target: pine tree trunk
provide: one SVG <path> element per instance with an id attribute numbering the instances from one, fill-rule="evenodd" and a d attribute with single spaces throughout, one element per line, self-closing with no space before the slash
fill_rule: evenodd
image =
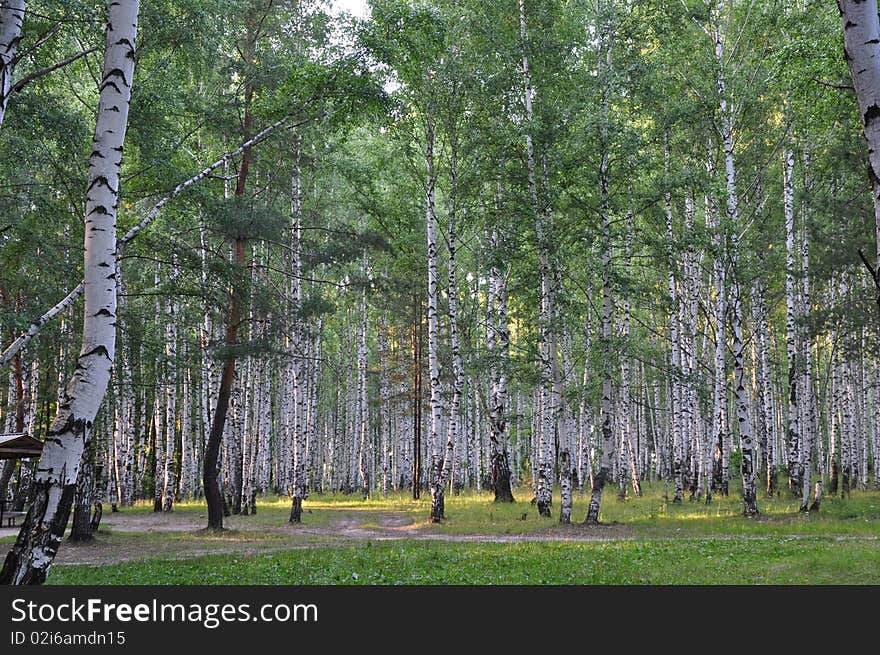
<path id="1" fill-rule="evenodd" d="M 34 483 L 33 502 L 0 574 L 0 584 L 40 584 L 44 581 L 61 541 L 70 513 L 83 449 L 90 438 L 90 431 L 107 388 L 115 353 L 116 324 L 116 223 L 121 161 L 128 119 L 139 5 L 138 0 L 120 0 L 109 5 L 102 81 L 86 193 L 84 259 L 84 309 L 82 347 L 73 376 L 64 393 L 40 458 Z"/>
<path id="2" fill-rule="evenodd" d="M 234 349 L 238 344 L 239 325 L 244 317 L 243 299 L 239 290 L 231 289 L 229 297 L 229 309 L 225 334 L 226 350 L 217 393 L 217 400 L 203 460 L 203 483 L 208 509 L 208 529 L 223 530 L 223 517 L 228 511 L 220 485 L 220 449 L 226 426 L 230 402 L 236 382 L 236 355 Z M 235 198 L 245 195 L 252 155 L 250 146 L 243 150 L 234 192 Z M 245 143 L 250 139 L 253 123 L 251 104 L 254 92 L 252 83 L 247 83 L 244 90 L 244 110 L 242 128 Z M 234 240 L 233 253 L 234 264 L 239 268 L 239 274 L 243 276 L 247 261 L 247 239 L 245 234 L 238 234 Z M 252 63 L 255 37 L 253 18 L 247 16 L 247 35 L 244 47 L 244 58 L 246 63 Z M 233 460 L 228 466 L 236 465 Z"/>

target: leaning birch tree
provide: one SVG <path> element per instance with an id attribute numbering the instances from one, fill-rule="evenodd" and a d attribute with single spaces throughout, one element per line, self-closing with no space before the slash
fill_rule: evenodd
<path id="1" fill-rule="evenodd" d="M 45 579 L 62 539 L 73 503 L 82 452 L 91 439 L 92 426 L 106 391 L 115 356 L 117 293 L 115 272 L 117 257 L 116 224 L 120 185 L 120 169 L 125 141 L 134 71 L 139 0 L 116 0 L 108 4 L 104 60 L 85 200 L 84 277 L 84 308 L 82 343 L 74 373 L 63 393 L 36 470 L 32 503 L 15 543 L 4 562 L 0 582 L 7 584 L 41 584 Z"/>
<path id="2" fill-rule="evenodd" d="M 877 0 L 837 0 L 843 26 L 844 51 L 858 102 L 864 137 L 867 143 L 870 168 L 870 180 L 872 184 L 876 234 L 880 237 L 880 23 Z M 880 238 L 878 240 L 878 252 L 880 252 Z"/>

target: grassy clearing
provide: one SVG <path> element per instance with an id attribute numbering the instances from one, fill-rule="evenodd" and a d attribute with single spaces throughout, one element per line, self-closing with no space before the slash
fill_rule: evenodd
<path id="1" fill-rule="evenodd" d="M 617 500 L 616 489 L 608 489 L 603 498 L 600 521 L 609 524 L 621 524 L 637 536 L 664 537 L 727 535 L 775 536 L 796 535 L 835 535 L 880 536 L 880 492 L 854 492 L 848 499 L 826 498 L 819 513 L 800 514 L 798 500 L 786 495 L 771 499 L 759 499 L 761 516 L 755 519 L 742 517 L 742 502 L 736 490 L 727 498 L 716 496 L 711 503 L 685 501 L 678 505 L 664 500 L 662 486 L 647 487 L 642 498 L 629 497 L 624 501 Z M 432 526 L 428 521 L 430 502 L 426 497 L 416 502 L 400 494 L 361 502 L 350 497 L 322 496 L 308 502 L 318 514 L 327 510 L 345 509 L 350 511 L 371 510 L 404 512 L 415 523 L 442 534 L 525 534 L 558 533 L 567 529 L 558 525 L 558 505 L 553 506 L 553 518 L 538 517 L 536 508 L 528 503 L 528 489 L 520 488 L 516 496 L 520 502 L 513 504 L 494 504 L 491 494 L 470 493 L 446 496 L 446 522 Z M 573 498 L 572 523 L 581 523 L 585 517 L 589 500 L 586 495 Z M 377 525 L 367 520 L 364 527 Z"/>
<path id="2" fill-rule="evenodd" d="M 544 543 L 478 544 L 423 542 L 369 543 L 354 547 L 328 547 L 251 556 L 211 556 L 179 561 L 152 561 L 97 567 L 75 566 L 54 567 L 49 581 L 53 584 L 387 584 L 699 584 L 880 584 L 880 550 L 875 543 L 811 537 L 798 539 L 744 538 L 717 540 L 655 540 L 576 544 L 568 543 Z"/>
<path id="3" fill-rule="evenodd" d="M 314 495 L 307 500 L 303 526 L 288 526 L 288 498 L 263 498 L 256 515 L 228 517 L 229 532 L 215 534 L 196 529 L 204 525 L 206 508 L 200 503 L 180 503 L 172 516 L 153 513 L 146 503 L 108 515 L 95 543 L 85 546 L 63 545 L 69 564 L 55 564 L 49 581 L 56 584 L 721 584 L 880 584 L 880 492 L 858 492 L 845 499 L 825 498 L 820 514 L 799 514 L 796 498 L 760 499 L 761 517 L 744 519 L 737 491 L 708 505 L 686 501 L 678 506 L 664 500 L 662 487 L 648 488 L 643 497 L 618 501 L 614 488 L 604 495 L 600 529 L 579 525 L 586 513 L 588 498 L 575 496 L 572 526 L 559 526 L 556 505 L 552 519 L 538 517 L 526 488 L 518 489 L 516 505 L 495 505 L 490 494 L 447 496 L 447 520 L 439 526 L 428 523 L 429 497 L 414 502 L 405 492 L 369 498 L 341 495 Z M 374 528 L 373 537 L 437 536 L 437 540 L 372 541 L 342 528 Z M 508 543 L 450 542 L 454 535 L 481 535 L 512 540 Z M 128 519 L 127 531 L 113 527 L 114 520 Z M 569 538 L 598 538 L 602 541 L 559 541 Z"/>

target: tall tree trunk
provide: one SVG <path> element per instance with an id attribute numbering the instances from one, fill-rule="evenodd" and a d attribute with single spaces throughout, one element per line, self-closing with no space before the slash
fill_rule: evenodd
<path id="1" fill-rule="evenodd" d="M 430 108 L 426 121 L 426 190 L 427 258 L 428 285 L 427 295 L 428 364 L 430 391 L 430 434 L 431 518 L 432 522 L 440 522 L 444 515 L 444 489 L 439 484 L 443 466 L 443 455 L 440 442 L 443 407 L 439 360 L 439 342 L 437 248 L 435 202 L 435 188 L 436 180 L 434 156 L 435 141 L 433 108 Z"/>
<path id="2" fill-rule="evenodd" d="M 633 438 L 633 431 L 638 427 L 632 416 L 632 395 L 631 378 L 632 362 L 630 356 L 626 353 L 621 364 L 621 414 L 622 426 L 620 442 L 620 468 L 619 495 L 621 499 L 625 498 L 627 483 L 627 476 L 622 473 L 628 468 L 630 482 L 637 497 L 642 495 L 637 462 L 638 453 Z M 625 271 L 627 284 L 631 284 L 632 268 L 632 243 L 634 224 L 634 213 L 631 206 L 627 213 L 625 248 Z M 631 304 L 630 295 L 628 291 L 624 296 L 621 335 L 624 341 L 628 341 L 630 337 L 630 326 Z M 630 204 L 632 201 L 632 193 L 630 188 Z"/>
<path id="3" fill-rule="evenodd" d="M 880 23 L 877 0 L 837 0 L 843 26 L 844 52 L 859 105 L 859 115 L 863 125 L 863 133 L 866 141 L 870 166 L 870 180 L 872 184 L 875 221 L 875 235 L 877 239 L 878 258 L 875 264 L 875 269 L 880 265 Z M 876 282 L 880 277 L 876 269 L 873 273 Z"/>
<path id="4" fill-rule="evenodd" d="M 589 387 L 589 382 L 591 362 L 592 340 L 591 311 L 588 305 L 586 309 L 586 315 L 584 321 L 584 346 L 585 358 L 582 382 L 582 392 L 579 411 L 580 417 L 579 435 L 580 439 L 578 477 L 578 489 L 581 494 L 584 487 L 589 482 L 589 488 L 592 489 L 594 478 L 591 452 L 592 448 L 593 410 L 589 402 L 587 391 Z M 592 286 L 589 286 L 587 296 L 592 298 Z"/>
<path id="5" fill-rule="evenodd" d="M 371 451 L 369 437 L 367 373 L 367 328 L 368 312 L 366 290 L 366 285 L 361 291 L 360 316 L 357 338 L 357 382 L 358 404 L 358 427 L 359 449 L 358 469 L 362 496 L 365 500 L 369 496 L 371 480 L 371 470 L 370 463 Z M 365 249 L 362 255 L 361 271 L 362 275 L 366 279 L 367 271 L 367 257 Z"/>
<path id="6" fill-rule="evenodd" d="M 84 257 L 84 311 L 82 345 L 73 376 L 63 395 L 37 467 L 32 504 L 13 547 L 7 556 L 0 577 L 0 584 L 42 584 L 62 539 L 72 505 L 82 453 L 107 387 L 115 354 L 116 320 L 116 211 L 119 195 L 120 167 L 125 139 L 134 69 L 139 2 L 135 0 L 120 0 L 109 5 L 102 78 L 86 195 Z"/>
<path id="7" fill-rule="evenodd" d="M 73 542 L 87 542 L 93 540 L 93 535 L 90 524 L 91 509 L 94 498 L 94 468 L 95 464 L 94 451 L 94 439 L 88 439 L 83 449 L 78 478 L 69 540 Z"/>
<path id="8" fill-rule="evenodd" d="M 203 483 L 208 509 L 208 528 L 212 530 L 222 530 L 225 505 L 219 479 L 220 469 L 220 449 L 236 375 L 236 359 L 235 348 L 238 344 L 240 324 L 244 317 L 243 301 L 240 291 L 234 288 L 230 290 L 229 307 L 225 337 L 226 352 L 224 357 L 213 418 L 203 461 Z M 249 146 L 243 150 L 234 193 L 237 198 L 245 194 L 253 149 Z M 242 130 L 245 143 L 250 139 L 253 123 L 251 104 L 254 92 L 252 83 L 248 82 L 244 90 L 244 110 Z M 244 269 L 247 263 L 247 239 L 245 234 L 237 234 L 233 248 L 234 265 L 238 268 L 236 275 L 244 275 Z M 247 34 L 243 51 L 246 64 L 252 62 L 256 36 L 253 17 L 247 16 Z"/>
<path id="9" fill-rule="evenodd" d="M 498 263 L 502 260 L 502 220 L 500 214 L 500 194 L 496 194 L 498 199 L 496 203 L 496 222 L 490 235 L 491 263 L 488 282 L 487 305 L 487 323 L 486 344 L 490 359 L 491 374 L 491 394 L 489 410 L 491 477 L 495 503 L 515 503 L 511 486 L 511 473 L 508 449 L 508 399 L 507 380 L 509 363 L 510 335 L 507 313 L 507 276 Z"/>
<path id="10" fill-rule="evenodd" d="M 676 282 L 675 237 L 673 226 L 672 196 L 671 192 L 669 139 L 667 132 L 664 142 L 664 166 L 665 188 L 664 193 L 665 205 L 668 270 L 668 288 L 670 304 L 669 315 L 670 352 L 671 378 L 670 376 L 672 412 L 671 420 L 674 494 L 672 503 L 681 503 L 683 499 L 684 475 L 684 451 L 682 429 L 682 392 L 680 380 L 681 370 L 681 348 L 679 318 L 679 301 Z"/>
<path id="11" fill-rule="evenodd" d="M 599 175 L 600 197 L 600 209 L 602 224 L 602 312 L 601 327 L 603 366 L 602 394 L 599 419 L 602 449 L 599 469 L 594 477 L 585 525 L 598 526 L 601 498 L 604 486 L 611 476 L 614 463 L 614 442 L 612 424 L 612 375 L 611 352 L 613 332 L 613 305 L 611 283 L 613 261 L 609 188 L 609 124 L 610 86 L 607 76 L 612 72 L 613 22 L 610 16 L 601 18 L 609 24 L 601 26 L 602 39 L 599 62 L 602 80 L 602 121 L 600 127 L 600 166 Z"/>
<path id="12" fill-rule="evenodd" d="M 723 497 L 727 495 L 726 477 L 722 473 L 723 463 L 726 459 L 724 453 L 727 444 L 728 418 L 728 392 L 726 363 L 728 310 L 725 265 L 726 243 L 719 216 L 719 209 L 714 195 L 710 192 L 706 197 L 706 223 L 712 234 L 714 248 L 713 271 L 715 331 L 713 366 L 713 410 L 712 439 L 714 444 L 711 452 L 712 464 L 712 471 L 706 486 L 706 504 L 711 502 L 713 489 L 717 487 Z M 706 165 L 708 178 L 714 179 L 716 171 L 714 154 L 710 152 Z"/>
<path id="13" fill-rule="evenodd" d="M 733 332 L 734 379 L 741 452 L 741 473 L 743 489 L 744 515 L 749 516 L 758 515 L 756 483 L 755 448 L 749 413 L 749 400 L 745 382 L 743 330 L 743 300 L 738 266 L 739 254 L 739 210 L 736 183 L 736 172 L 734 146 L 734 122 L 732 112 L 728 104 L 728 94 L 725 75 L 725 43 L 718 19 L 715 35 L 715 54 L 718 67 L 717 87 L 720 101 L 719 111 L 721 122 L 721 132 L 724 151 L 727 202 L 726 206 L 728 225 L 730 232 L 730 253 L 732 280 L 733 310 L 731 320 Z"/>
<path id="14" fill-rule="evenodd" d="M 412 495 L 414 500 L 419 500 L 421 486 L 422 416 L 422 306 L 419 297 L 415 295 L 413 304 L 414 314 L 412 328 L 413 377 L 412 406 L 413 437 L 412 446 Z"/>
<path id="15" fill-rule="evenodd" d="M 786 232 L 786 340 L 788 359 L 788 383 L 789 389 L 788 402 L 787 457 L 790 490 L 796 495 L 801 492 L 801 449 L 800 404 L 798 393 L 801 386 L 800 361 L 798 352 L 799 338 L 797 311 L 797 294 L 795 280 L 795 243 L 794 190 L 793 174 L 794 168 L 794 154 L 790 148 L 785 151 L 783 157 L 784 189 L 784 209 Z"/>
<path id="16" fill-rule="evenodd" d="M 2 126 L 12 89 L 12 83 L 17 52 L 26 10 L 26 0 L 6 0 L 0 8 L 0 126 Z"/>
<path id="17" fill-rule="evenodd" d="M 291 499 L 289 522 L 294 524 L 302 522 L 302 504 L 307 491 L 306 452 L 306 438 L 305 431 L 307 426 L 305 412 L 306 343 L 302 313 L 302 204 L 303 200 L 301 166 L 302 141 L 299 134 L 295 134 L 293 141 L 293 164 L 291 178 L 291 211 L 290 288 L 292 323 L 291 349 L 288 375 L 290 400 L 292 415 L 288 416 L 288 436 L 291 449 L 289 492 Z"/>
<path id="18" fill-rule="evenodd" d="M 389 363 L 390 354 L 389 350 L 388 327 L 384 313 L 380 313 L 377 329 L 377 342 L 381 368 L 379 385 L 380 399 L 380 426 L 379 430 L 381 453 L 381 493 L 386 496 L 392 488 L 393 479 L 392 461 L 397 462 L 393 455 L 393 435 L 390 408 Z"/>
<path id="19" fill-rule="evenodd" d="M 821 438 L 816 429 L 816 405 L 813 386 L 813 360 L 812 341 L 809 323 L 803 329 L 803 396 L 804 418 L 802 422 L 802 433 L 804 437 L 802 477 L 802 511 L 818 511 L 820 507 L 824 481 L 823 449 L 821 445 Z M 801 246 L 802 270 L 802 307 L 801 314 L 808 320 L 812 311 L 811 307 L 809 213 L 809 199 L 813 193 L 808 151 L 803 154 L 804 168 L 804 190 L 805 194 Z M 816 448 L 816 473 L 814 495 L 814 501 L 810 503 L 813 449 Z"/>
<path id="20" fill-rule="evenodd" d="M 540 364 L 539 404 L 541 421 L 538 433 L 536 453 L 537 459 L 533 474 L 536 478 L 536 504 L 539 515 L 549 517 L 552 500 L 553 477 L 552 472 L 553 465 L 550 455 L 554 437 L 554 426 L 556 409 L 553 405 L 553 376 L 551 350 L 552 346 L 552 276 L 550 268 L 549 240 L 547 218 L 539 203 L 534 143 L 533 139 L 534 121 L 533 99 L 534 95 L 527 48 L 528 38 L 524 0 L 519 0 L 519 15 L 525 109 L 526 113 L 526 158 L 529 194 L 534 221 L 540 264 L 541 289 L 539 318 L 540 332 Z"/>
<path id="21" fill-rule="evenodd" d="M 13 357 L 13 369 L 9 376 L 8 395 L 8 405 L 10 410 L 7 415 L 7 419 L 5 428 L 6 432 L 20 433 L 24 431 L 25 405 L 23 379 L 23 366 L 20 352 Z M 9 483 L 15 471 L 16 465 L 16 459 L 5 460 L 0 480 L 0 501 L 6 501 Z M 1 287 L 3 305 L 8 305 L 9 300 Z"/>
<path id="22" fill-rule="evenodd" d="M 461 354 L 458 324 L 457 265 L 457 225 L 458 145 L 456 128 L 452 125 L 448 130 L 451 144 L 450 154 L 449 218 L 447 231 L 448 253 L 448 289 L 449 323 L 453 373 L 452 394 L 449 410 L 447 436 L 440 473 L 440 479 L 434 483 L 442 495 L 449 478 L 461 427 L 460 407 L 464 384 L 464 368 Z M 456 89 L 453 83 L 452 96 L 454 104 Z M 443 504 L 441 500 L 441 514 L 439 518 L 443 518 Z M 432 520 L 436 521 L 439 517 L 433 513 Z"/>
<path id="23" fill-rule="evenodd" d="M 177 349 L 177 303 L 172 299 L 165 299 L 165 352 L 167 367 L 164 381 L 165 437 L 162 488 L 162 511 L 171 513 L 177 486 L 176 463 L 177 421 L 177 386 L 178 372 Z M 172 279 L 176 279 L 176 272 Z"/>

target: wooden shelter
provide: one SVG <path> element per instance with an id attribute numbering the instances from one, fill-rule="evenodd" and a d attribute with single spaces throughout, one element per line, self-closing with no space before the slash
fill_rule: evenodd
<path id="1" fill-rule="evenodd" d="M 24 433 L 16 433 L 12 434 L 0 434 L 0 460 L 9 460 L 39 457 L 44 446 L 42 442 Z M 25 515 L 25 512 L 13 511 L 6 511 L 7 502 L 5 498 L 0 498 L 0 527 L 6 522 L 6 527 L 14 527 L 15 520 Z"/>
<path id="2" fill-rule="evenodd" d="M 42 442 L 24 433 L 17 433 L 15 434 L 0 434 L 0 460 L 15 459 L 22 459 L 40 456 L 43 446 Z"/>

